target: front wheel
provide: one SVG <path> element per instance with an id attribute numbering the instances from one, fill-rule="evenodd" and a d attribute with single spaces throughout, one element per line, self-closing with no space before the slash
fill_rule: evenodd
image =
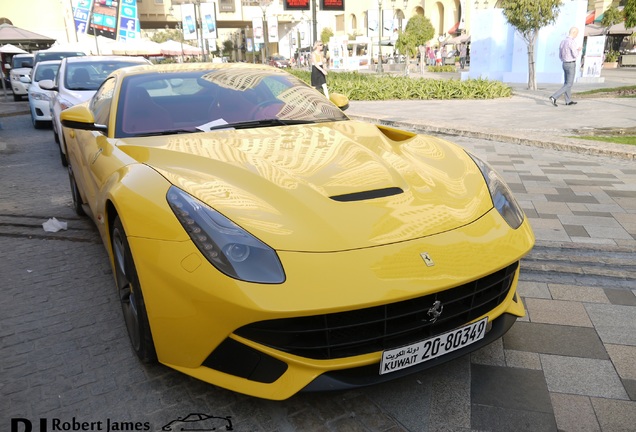
<path id="1" fill-rule="evenodd" d="M 157 359 L 148 319 L 143 295 L 133 258 L 125 232 L 119 216 L 117 216 L 114 222 L 111 235 L 112 249 L 114 260 L 116 283 L 125 322 L 133 349 L 141 361 L 152 364 Z"/>

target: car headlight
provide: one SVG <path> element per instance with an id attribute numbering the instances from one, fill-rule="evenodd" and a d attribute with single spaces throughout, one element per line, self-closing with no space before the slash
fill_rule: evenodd
<path id="1" fill-rule="evenodd" d="M 62 111 L 71 107 L 75 105 L 71 102 L 67 100 L 62 98 L 58 98 L 58 102 L 60 106 L 60 110 Z"/>
<path id="2" fill-rule="evenodd" d="M 50 101 L 50 96 L 44 93 L 34 92 L 29 95 L 32 100 L 39 100 L 46 101 Z"/>
<path id="3" fill-rule="evenodd" d="M 488 186 L 493 202 L 494 206 L 511 228 L 516 229 L 524 222 L 524 213 L 507 185 L 501 176 L 488 164 L 474 155 L 468 153 L 479 168 Z"/>
<path id="4" fill-rule="evenodd" d="M 264 283 L 282 283 L 285 279 L 285 275 L 279 259 L 275 251 L 267 245 L 213 209 L 197 199 L 176 187 L 172 186 L 167 193 L 167 201 L 177 218 L 201 253 L 221 272 L 233 278 L 249 282 Z"/>

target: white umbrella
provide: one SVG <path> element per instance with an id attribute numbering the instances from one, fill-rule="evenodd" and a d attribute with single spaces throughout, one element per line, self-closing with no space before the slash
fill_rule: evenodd
<path id="1" fill-rule="evenodd" d="M 112 53 L 116 55 L 148 56 L 162 55 L 160 44 L 147 40 L 139 39 L 141 40 L 130 39 L 129 40 L 117 42 L 111 45 Z"/>
<path id="2" fill-rule="evenodd" d="M 175 56 L 180 55 L 200 55 L 202 52 L 200 48 L 192 46 L 188 44 L 171 40 L 166 41 L 166 42 L 159 44 L 161 51 L 163 55 Z"/>
<path id="3" fill-rule="evenodd" d="M 5 44 L 0 47 L 0 53 L 9 54 L 21 54 L 26 53 L 28 52 L 24 50 L 11 44 Z"/>

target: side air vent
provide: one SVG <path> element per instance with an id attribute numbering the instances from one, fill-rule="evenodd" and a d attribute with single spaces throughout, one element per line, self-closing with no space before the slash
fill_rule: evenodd
<path id="1" fill-rule="evenodd" d="M 404 192 L 401 188 L 397 187 L 389 187 L 391 188 L 386 188 L 353 193 L 333 196 L 330 198 L 336 201 L 343 202 L 361 201 L 391 196 L 400 194 Z"/>

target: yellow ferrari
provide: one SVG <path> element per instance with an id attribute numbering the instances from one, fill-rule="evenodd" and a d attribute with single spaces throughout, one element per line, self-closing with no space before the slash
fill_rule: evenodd
<path id="1" fill-rule="evenodd" d="M 344 389 L 386 381 L 428 368 L 475 350 L 502 336 L 525 311 L 516 290 L 520 259 L 531 250 L 535 239 L 526 218 L 502 178 L 486 163 L 449 141 L 349 119 L 339 107 L 297 78 L 275 67 L 246 64 L 184 64 L 124 68 L 109 75 L 92 99 L 60 114 L 68 152 L 68 167 L 74 210 L 94 219 L 108 252 L 127 328 L 135 352 L 143 362 L 158 362 L 209 383 L 260 398 L 285 399 L 300 391 Z M 339 97 L 341 107 L 349 102 Z"/>

